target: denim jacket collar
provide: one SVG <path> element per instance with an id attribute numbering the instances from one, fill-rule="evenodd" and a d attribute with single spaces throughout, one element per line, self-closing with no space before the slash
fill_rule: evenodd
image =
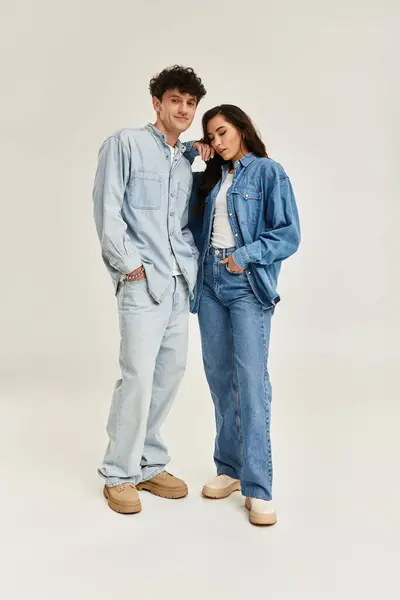
<path id="1" fill-rule="evenodd" d="M 244 167 L 246 167 L 257 158 L 256 157 L 253 153 L 250 152 L 242 157 L 238 162 Z"/>
<path id="2" fill-rule="evenodd" d="M 240 159 L 234 163 L 234 167 L 235 171 L 236 172 L 242 169 L 240 168 L 245 168 L 253 162 L 256 158 L 256 157 L 253 153 L 249 153 L 245 155 Z M 228 162 L 222 165 L 222 170 L 223 178 L 224 180 L 227 173 L 228 173 L 231 168 L 231 162 Z"/>
<path id="3" fill-rule="evenodd" d="M 150 122 L 146 125 L 146 129 L 156 137 L 161 140 L 166 144 L 167 144 L 167 138 L 165 134 L 158 129 L 151 123 Z M 184 153 L 186 149 L 185 145 L 178 139 L 176 145 L 181 152 Z"/>

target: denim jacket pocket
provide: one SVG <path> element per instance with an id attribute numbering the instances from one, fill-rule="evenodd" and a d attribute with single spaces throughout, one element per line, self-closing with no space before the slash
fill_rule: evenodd
<path id="1" fill-rule="evenodd" d="M 258 220 L 262 206 L 261 202 L 262 198 L 262 191 L 255 187 L 247 185 L 235 191 L 238 196 L 238 202 L 237 209 L 239 221 L 243 224 L 255 224 Z"/>
<path id="2" fill-rule="evenodd" d="M 162 193 L 162 183 L 160 175 L 155 173 L 140 171 L 134 171 L 132 175 L 127 187 L 128 195 L 128 201 L 132 208 L 147 210 L 155 210 L 160 209 Z"/>
<path id="3" fill-rule="evenodd" d="M 262 193 L 260 189 L 254 188 L 250 186 L 243 187 L 245 188 L 235 190 L 235 193 L 239 194 L 242 198 L 247 201 L 256 200 L 261 200 L 262 196 Z"/>

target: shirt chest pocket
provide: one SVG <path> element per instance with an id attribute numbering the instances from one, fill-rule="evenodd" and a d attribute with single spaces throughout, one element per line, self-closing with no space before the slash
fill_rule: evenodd
<path id="1" fill-rule="evenodd" d="M 256 223 L 259 218 L 260 212 L 262 209 L 262 191 L 252 186 L 248 186 L 235 190 L 237 197 L 237 210 L 240 221 L 244 223 Z"/>
<path id="2" fill-rule="evenodd" d="M 146 210 L 155 210 L 160 209 L 162 194 L 162 181 L 159 174 L 149 172 L 138 171 L 133 172 L 127 187 L 128 201 L 132 208 Z"/>

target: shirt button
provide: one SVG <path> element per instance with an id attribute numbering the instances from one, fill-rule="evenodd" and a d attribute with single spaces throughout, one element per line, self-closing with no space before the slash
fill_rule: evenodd
<path id="1" fill-rule="evenodd" d="M 170 197 L 174 197 L 174 193 L 169 194 L 172 196 Z"/>
<path id="2" fill-rule="evenodd" d="M 174 212 L 170 212 L 170 216 L 172 217 L 176 214 Z"/>

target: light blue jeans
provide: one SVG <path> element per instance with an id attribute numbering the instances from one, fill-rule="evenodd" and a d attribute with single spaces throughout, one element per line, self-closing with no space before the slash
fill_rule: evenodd
<path id="1" fill-rule="evenodd" d="M 270 425 L 271 386 L 268 371 L 268 356 L 272 310 L 264 308 L 255 296 L 248 280 L 251 275 L 246 271 L 240 274 L 231 273 L 219 261 L 234 252 L 235 248 L 224 250 L 210 248 L 206 257 L 204 267 L 204 285 L 200 301 L 198 317 L 201 335 L 204 367 L 215 409 L 216 431 L 214 458 L 218 474 L 224 474 L 240 480 L 242 495 L 267 500 L 272 499 L 272 486 L 273 470 L 271 452 Z"/>
<path id="2" fill-rule="evenodd" d="M 184 276 L 171 277 L 171 282 L 161 303 L 156 303 L 148 292 L 147 280 L 121 283 L 117 296 L 121 337 L 120 354 L 121 379 L 116 382 L 107 428 L 109 443 L 99 472 L 106 480 L 106 484 L 111 487 L 124 483 L 138 483 L 150 479 L 164 470 L 170 459 L 159 431 L 170 409 L 185 370 L 187 353 L 189 305 L 189 292 Z"/>

